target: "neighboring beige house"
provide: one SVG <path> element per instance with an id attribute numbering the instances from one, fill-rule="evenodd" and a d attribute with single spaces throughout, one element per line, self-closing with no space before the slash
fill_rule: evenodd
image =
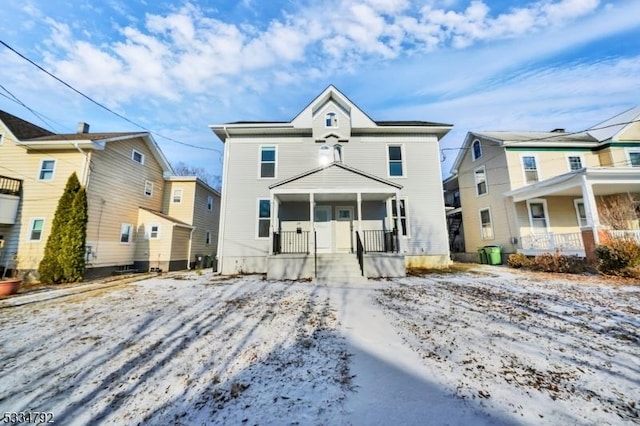
<path id="1" fill-rule="evenodd" d="M 444 266 L 450 262 L 440 170 L 439 140 L 451 129 L 451 125 L 419 121 L 374 121 L 333 86 L 329 86 L 290 122 L 238 122 L 211 126 L 212 130 L 225 144 L 218 269 L 222 274 L 266 272 L 269 278 L 294 279 L 358 274 L 369 277 L 405 275 L 405 266 Z"/>
<path id="2" fill-rule="evenodd" d="M 86 246 L 87 266 L 86 278 L 123 270 L 156 268 L 164 270 L 186 269 L 195 259 L 195 250 L 205 249 L 193 240 L 205 230 L 215 231 L 218 219 L 214 208 L 208 217 L 201 214 L 203 193 L 207 193 L 219 204 L 216 191 L 194 178 L 175 177 L 168 162 L 148 132 L 113 133 L 89 133 L 88 124 L 80 123 L 76 134 L 55 134 L 0 110 L 0 238 L 3 242 L 0 254 L 0 266 L 32 273 L 37 269 L 42 258 L 58 201 L 71 174 L 75 172 L 87 192 L 89 215 Z M 190 206 L 172 216 L 172 205 L 167 194 L 176 185 L 182 185 L 185 204 Z M 208 254 L 213 255 L 216 249 L 210 248 Z"/>
<path id="3" fill-rule="evenodd" d="M 452 170 L 452 176 L 445 181 L 445 191 L 450 192 L 448 199 L 453 199 L 453 193 L 459 192 L 461 208 L 449 209 L 449 222 L 453 224 L 455 215 L 460 215 L 464 224 L 464 251 L 477 259 L 476 249 L 488 245 L 500 245 L 504 254 L 519 252 L 530 255 L 559 250 L 563 253 L 590 257 L 593 253 L 593 247 L 607 237 L 602 231 L 608 230 L 610 234 L 638 236 L 637 204 L 640 198 L 640 108 L 634 108 L 601 123 L 583 132 L 568 133 L 561 129 L 545 132 L 468 132 Z M 625 211 L 623 220 L 613 218 L 612 212 Z"/>

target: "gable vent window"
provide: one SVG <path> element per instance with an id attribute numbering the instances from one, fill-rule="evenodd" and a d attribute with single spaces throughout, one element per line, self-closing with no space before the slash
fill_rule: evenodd
<path id="1" fill-rule="evenodd" d="M 138 163 L 143 164 L 144 164 L 144 154 L 134 149 L 133 148 L 131 156 L 132 160 Z"/>
<path id="2" fill-rule="evenodd" d="M 325 119 L 325 123 L 326 127 L 337 127 L 338 123 L 337 114 L 333 112 L 330 112 L 326 114 Z"/>

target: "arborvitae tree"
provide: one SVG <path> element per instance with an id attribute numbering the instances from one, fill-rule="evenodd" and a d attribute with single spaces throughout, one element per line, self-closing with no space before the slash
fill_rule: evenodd
<path id="1" fill-rule="evenodd" d="M 84 246 L 86 238 L 86 226 L 88 217 L 87 208 L 86 193 L 80 184 L 75 171 L 68 179 L 64 192 L 59 201 L 53 221 L 51 232 L 47 240 L 44 256 L 39 266 L 38 272 L 40 277 L 40 281 L 46 283 L 52 283 L 73 282 L 81 280 L 84 272 Z M 83 258 L 79 262 L 78 257 Z"/>

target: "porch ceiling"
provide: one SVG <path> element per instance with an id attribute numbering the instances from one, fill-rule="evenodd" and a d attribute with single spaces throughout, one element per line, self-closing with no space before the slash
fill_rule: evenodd
<path id="1" fill-rule="evenodd" d="M 314 200 L 317 202 L 357 202 L 357 193 L 336 193 L 324 192 L 322 193 L 314 193 Z M 309 202 L 310 198 L 310 193 L 278 193 L 274 195 L 276 199 L 282 202 Z M 395 195 L 394 193 L 362 193 L 361 196 L 362 201 L 384 201 Z"/>

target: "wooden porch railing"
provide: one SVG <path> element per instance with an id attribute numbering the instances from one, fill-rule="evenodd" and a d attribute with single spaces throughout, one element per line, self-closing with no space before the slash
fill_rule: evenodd
<path id="1" fill-rule="evenodd" d="M 579 231 L 575 233 L 546 233 L 526 235 L 521 237 L 522 248 L 525 250 L 546 250 L 550 251 L 561 250 L 584 250 L 582 235 Z"/>
<path id="2" fill-rule="evenodd" d="M 640 230 L 609 230 L 607 231 L 611 238 L 620 238 L 633 239 L 639 243 L 640 243 Z"/>
<path id="3" fill-rule="evenodd" d="M 0 194 L 14 195 L 16 196 L 20 195 L 20 191 L 22 183 L 22 180 L 12 178 L 5 176 L 0 175 Z"/>

